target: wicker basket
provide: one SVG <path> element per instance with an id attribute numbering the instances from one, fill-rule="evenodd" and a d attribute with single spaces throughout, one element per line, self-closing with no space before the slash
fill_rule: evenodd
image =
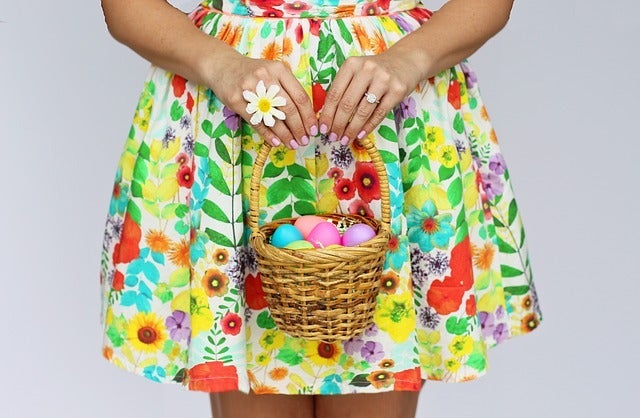
<path id="1" fill-rule="evenodd" d="M 293 250 L 275 247 L 269 244 L 269 237 L 279 225 L 295 222 L 295 218 L 281 219 L 258 227 L 260 179 L 271 148 L 267 143 L 263 144 L 256 159 L 251 180 L 249 225 L 252 231 L 250 241 L 257 255 L 258 267 L 262 280 L 262 285 L 271 314 L 278 328 L 291 336 L 328 342 L 343 340 L 362 334 L 373 318 L 383 265 L 390 235 L 390 209 L 388 180 L 384 164 L 374 144 L 364 137 L 362 143 L 369 154 L 379 177 L 381 196 L 381 221 L 354 215 L 319 215 L 333 222 L 366 223 L 377 231 L 377 236 L 355 247 L 339 247 L 303 250 Z"/>

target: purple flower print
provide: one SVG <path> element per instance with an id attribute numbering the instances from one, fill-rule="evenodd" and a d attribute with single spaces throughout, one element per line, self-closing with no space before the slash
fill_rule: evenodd
<path id="1" fill-rule="evenodd" d="M 481 172 L 481 176 L 484 189 L 488 199 L 491 200 L 496 196 L 502 194 L 504 186 L 500 177 L 492 172 L 486 172 L 488 173 Z"/>
<path id="2" fill-rule="evenodd" d="M 167 317 L 165 323 L 169 332 L 171 340 L 178 341 L 185 340 L 189 342 L 191 334 L 190 321 L 188 317 L 185 312 L 179 310 L 175 310 L 171 316 Z"/>
<path id="3" fill-rule="evenodd" d="M 481 325 L 482 333 L 485 338 L 489 338 L 493 337 L 493 334 L 496 328 L 495 319 L 492 313 L 483 311 L 479 311 L 478 316 L 480 320 Z"/>
<path id="4" fill-rule="evenodd" d="M 490 170 L 494 172 L 495 174 L 500 175 L 504 173 L 506 169 L 506 164 L 502 154 L 499 153 L 497 154 L 490 156 L 489 165 Z"/>
<path id="5" fill-rule="evenodd" d="M 404 32 L 410 32 L 414 29 L 411 24 L 410 24 L 402 17 L 398 15 L 391 15 L 392 18 Z"/>
<path id="6" fill-rule="evenodd" d="M 493 337 L 497 343 L 504 341 L 508 338 L 508 327 L 503 323 L 499 323 L 495 328 L 494 332 L 493 333 Z"/>
<path id="7" fill-rule="evenodd" d="M 376 324 L 374 323 L 370 324 L 365 330 L 365 335 L 369 337 L 372 337 L 377 335 L 378 333 L 378 328 Z"/>
<path id="8" fill-rule="evenodd" d="M 359 351 L 360 351 L 364 344 L 364 341 L 360 338 L 352 338 L 344 342 L 344 348 L 345 352 L 349 355 L 353 355 Z"/>
<path id="9" fill-rule="evenodd" d="M 225 106 L 224 106 L 223 110 L 224 122 L 228 129 L 235 131 L 239 129 L 240 125 L 240 116 Z"/>
<path id="10" fill-rule="evenodd" d="M 394 114 L 394 118 L 397 130 L 400 130 L 403 121 L 408 118 L 415 117 L 417 113 L 416 108 L 416 102 L 412 97 L 408 97 L 398 104 L 393 110 Z"/>
<path id="11" fill-rule="evenodd" d="M 362 356 L 367 362 L 372 363 L 376 362 L 380 360 L 384 357 L 384 353 L 382 344 L 372 341 L 367 341 L 361 349 L 360 351 Z"/>
<path id="12" fill-rule="evenodd" d="M 470 89 L 474 87 L 477 83 L 477 77 L 476 75 L 470 67 L 464 62 L 461 62 L 461 67 L 465 76 L 467 88 Z"/>
<path id="13" fill-rule="evenodd" d="M 494 314 L 495 314 L 496 319 L 500 320 L 504 317 L 505 311 L 504 307 L 501 305 L 499 305 L 496 310 Z"/>

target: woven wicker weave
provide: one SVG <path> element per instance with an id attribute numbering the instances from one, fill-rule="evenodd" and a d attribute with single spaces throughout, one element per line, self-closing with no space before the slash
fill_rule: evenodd
<path id="1" fill-rule="evenodd" d="M 381 221 L 354 215 L 319 215 L 333 222 L 365 223 L 377 230 L 377 235 L 369 241 L 354 247 L 338 247 L 304 250 L 294 250 L 277 248 L 269 244 L 269 237 L 279 225 L 295 222 L 295 218 L 281 219 L 258 227 L 260 182 L 264 165 L 272 148 L 264 142 L 256 159 L 251 180 L 249 225 L 252 231 L 250 242 L 256 252 L 263 286 L 270 312 L 278 328 L 292 336 L 328 342 L 343 340 L 362 334 L 372 321 L 380 284 L 380 278 L 390 235 L 390 222 L 389 189 L 385 166 L 374 144 L 365 138 L 361 142 L 368 151 L 379 178 L 381 195 Z"/>

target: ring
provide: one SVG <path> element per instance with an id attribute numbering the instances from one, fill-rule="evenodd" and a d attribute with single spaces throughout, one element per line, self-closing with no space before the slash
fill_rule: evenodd
<path id="1" fill-rule="evenodd" d="M 376 95 L 372 93 L 368 92 L 365 92 L 364 95 L 368 103 L 374 104 L 376 103 L 380 103 L 380 101 Z"/>
<path id="2" fill-rule="evenodd" d="M 260 80 L 256 87 L 256 92 L 248 90 L 243 90 L 243 97 L 248 103 L 245 110 L 251 115 L 250 124 L 256 125 L 263 121 L 266 126 L 273 127 L 275 123 L 275 119 L 285 120 L 286 115 L 276 107 L 283 106 L 286 104 L 286 99 L 276 94 L 280 91 L 280 86 L 276 84 L 270 85 L 267 89 L 263 80 Z"/>

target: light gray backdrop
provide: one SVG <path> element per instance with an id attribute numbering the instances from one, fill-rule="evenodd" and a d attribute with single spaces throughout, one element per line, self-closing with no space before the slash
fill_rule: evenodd
<path id="1" fill-rule="evenodd" d="M 638 242 L 640 159 L 638 49 L 640 4 L 631 0 L 539 0 L 517 2 L 508 27 L 472 58 L 511 173 L 527 231 L 534 271 L 545 317 L 542 327 L 532 335 L 515 339 L 491 351 L 490 373 L 479 381 L 461 384 L 428 383 L 422 394 L 419 417 L 527 418 L 532 417 L 636 417 L 640 354 L 638 324 L 640 246 Z M 111 38 L 105 28 L 98 1 L 57 0 L 45 1 L 0 0 L 0 67 L 0 269 L 0 417 L 129 418 L 208 418 L 208 396 L 149 382 L 116 369 L 101 359 L 98 272 L 102 233 L 114 173 L 148 64 Z M 435 9 L 443 1 L 426 2 Z"/>

